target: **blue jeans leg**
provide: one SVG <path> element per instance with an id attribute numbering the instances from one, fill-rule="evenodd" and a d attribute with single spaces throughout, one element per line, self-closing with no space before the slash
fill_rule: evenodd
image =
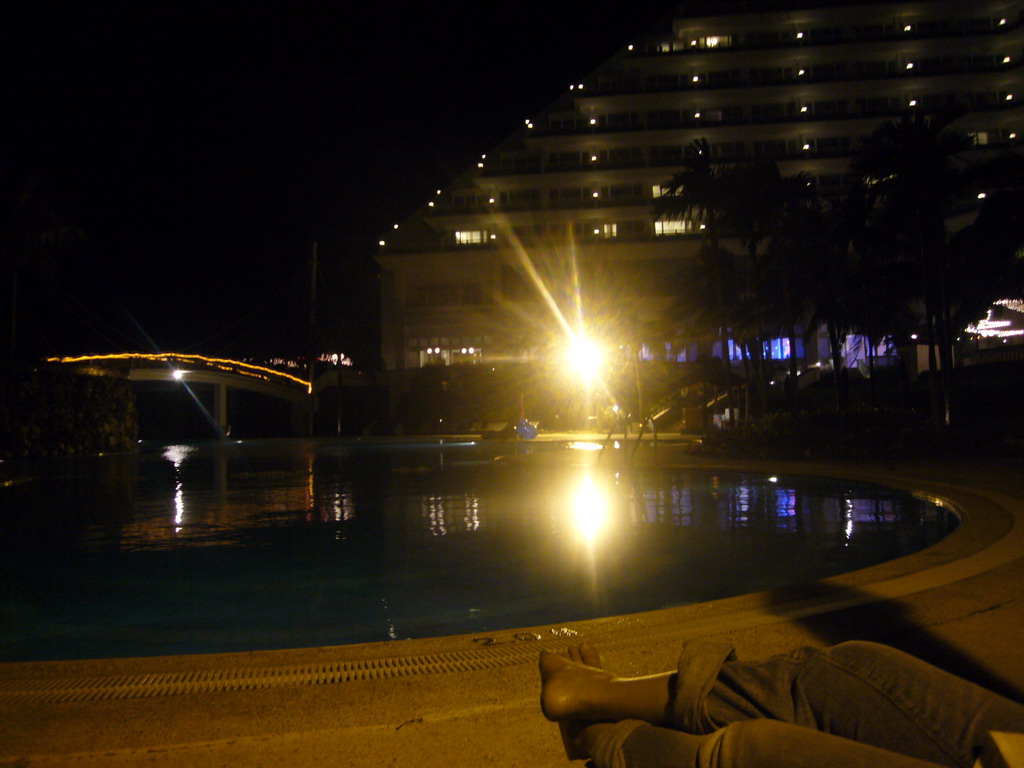
<path id="1" fill-rule="evenodd" d="M 893 648 L 872 642 L 850 641 L 822 651 L 807 649 L 762 663 L 732 662 L 724 665 L 706 703 L 710 716 L 719 725 L 752 717 L 769 717 L 943 765 L 970 768 L 990 729 L 1024 732 L 1024 707 Z"/>

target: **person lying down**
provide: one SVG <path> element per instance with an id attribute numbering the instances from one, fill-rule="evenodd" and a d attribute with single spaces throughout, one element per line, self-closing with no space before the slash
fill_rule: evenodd
<path id="1" fill-rule="evenodd" d="M 543 651 L 539 663 L 542 682 L 541 709 L 546 718 L 559 724 L 568 759 L 590 759 L 596 768 L 932 768 L 939 766 L 972 768 L 991 731 L 1024 732 L 1024 706 L 886 645 L 864 641 L 850 641 L 825 649 L 804 648 L 763 661 L 738 661 L 730 644 L 693 640 L 683 646 L 676 670 L 644 677 L 620 678 L 603 669 L 598 650 L 588 643 L 570 646 L 565 654 Z"/>

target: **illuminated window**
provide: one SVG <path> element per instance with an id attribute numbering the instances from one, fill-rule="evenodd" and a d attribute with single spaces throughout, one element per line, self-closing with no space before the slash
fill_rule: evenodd
<path id="1" fill-rule="evenodd" d="M 604 223 L 600 229 L 600 235 L 605 238 L 613 238 L 617 236 L 617 223 Z"/>
<path id="2" fill-rule="evenodd" d="M 732 37 L 725 35 L 708 35 L 691 42 L 691 47 L 706 48 L 716 48 L 731 47 L 732 43 Z"/>
<path id="3" fill-rule="evenodd" d="M 695 229 L 692 221 L 683 219 L 685 220 L 677 220 L 655 221 L 655 236 L 671 236 L 692 233 Z"/>
<path id="4" fill-rule="evenodd" d="M 455 241 L 457 245 L 476 245 L 484 243 L 487 239 L 486 232 L 481 230 L 457 230 L 455 233 Z"/>

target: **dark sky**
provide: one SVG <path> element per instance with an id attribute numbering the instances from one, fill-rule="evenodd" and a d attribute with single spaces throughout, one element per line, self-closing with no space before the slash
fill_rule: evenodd
<path id="1" fill-rule="evenodd" d="M 600 4 L 575 1 L 479 5 L 381 2 L 350 4 L 195 2 L 24 2 L 0 23 L 5 58 L 2 177 L 7 190 L 25 178 L 42 175 L 62 220 L 84 232 L 84 241 L 59 256 L 55 278 L 23 273 L 21 345 L 44 354 L 158 348 L 225 354 L 293 352 L 305 334 L 307 278 L 303 276 L 314 239 L 320 243 L 323 342 L 363 357 L 375 343 L 373 251 L 378 238 L 457 174 L 673 6 L 669 1 Z"/>

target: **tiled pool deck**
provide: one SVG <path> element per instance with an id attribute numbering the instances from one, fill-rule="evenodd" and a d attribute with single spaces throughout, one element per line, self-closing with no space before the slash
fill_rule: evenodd
<path id="1" fill-rule="evenodd" d="M 908 557 L 810 585 L 642 614 L 496 633 L 487 637 L 463 636 L 276 652 L 86 661 L 0 664 L 0 765 L 146 766 L 417 766 L 528 766 L 535 768 L 565 765 L 556 728 L 543 720 L 538 709 L 537 653 L 585 637 L 603 648 L 608 667 L 625 674 L 644 674 L 673 667 L 679 641 L 697 636 L 731 640 L 742 658 L 760 658 L 802 645 L 826 645 L 852 638 L 879 640 L 899 646 L 952 671 L 1019 699 L 1024 698 L 1024 505 L 1024 458 L 849 464 L 703 461 L 662 444 L 657 453 L 662 464 L 756 470 L 776 474 L 828 475 L 875 482 L 942 498 L 964 517 L 960 528 L 936 546 Z M 639 457 L 650 459 L 654 449 L 645 445 Z"/>

